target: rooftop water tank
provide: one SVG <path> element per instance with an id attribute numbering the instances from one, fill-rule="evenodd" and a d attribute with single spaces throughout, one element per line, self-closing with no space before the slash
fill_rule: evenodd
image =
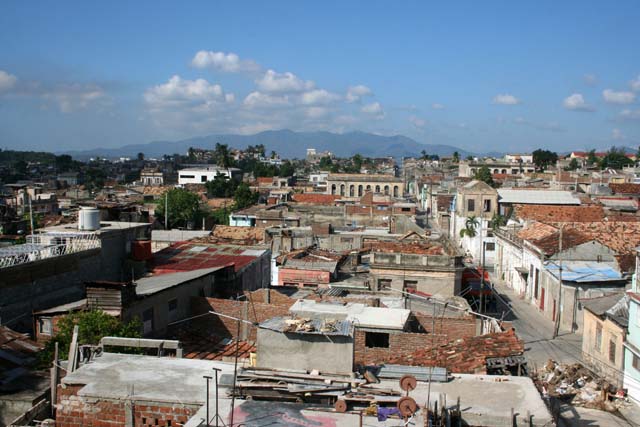
<path id="1" fill-rule="evenodd" d="M 97 208 L 89 207 L 81 207 L 78 216 L 78 229 L 81 231 L 95 231 L 100 229 L 100 212 Z"/>

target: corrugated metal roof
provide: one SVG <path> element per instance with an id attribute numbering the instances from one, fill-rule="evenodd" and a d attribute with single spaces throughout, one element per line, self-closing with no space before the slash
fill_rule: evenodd
<path id="1" fill-rule="evenodd" d="M 579 198 L 575 196 L 569 191 L 541 190 L 527 190 L 505 189 L 498 189 L 499 203 L 522 204 L 560 205 L 580 205 L 581 203 Z"/>
<path id="2" fill-rule="evenodd" d="M 296 319 L 302 322 L 304 320 L 304 325 L 309 327 L 310 330 L 292 330 L 292 325 L 287 323 L 288 318 L 284 317 L 275 317 L 260 323 L 259 327 L 262 328 L 284 333 L 308 334 L 317 335 L 346 336 L 352 336 L 352 326 L 351 322 L 344 320 L 310 319 Z"/>
<path id="3" fill-rule="evenodd" d="M 136 294 L 143 296 L 153 294 L 178 285 L 194 280 L 212 273 L 225 267 L 212 267 L 214 268 L 197 269 L 197 270 L 181 272 L 171 273 L 141 278 L 136 281 Z"/>
<path id="4" fill-rule="evenodd" d="M 562 263 L 562 281 L 575 282 L 581 283 L 596 282 L 619 281 L 624 280 L 621 273 L 615 264 L 592 261 L 568 261 Z M 548 263 L 545 267 L 554 277 L 559 278 L 559 265 L 555 263 Z"/>
<path id="5" fill-rule="evenodd" d="M 598 316 L 606 315 L 622 326 L 628 326 L 629 312 L 629 296 L 623 293 L 615 293 L 600 297 L 587 299 L 583 299 L 580 301 L 584 308 Z"/>

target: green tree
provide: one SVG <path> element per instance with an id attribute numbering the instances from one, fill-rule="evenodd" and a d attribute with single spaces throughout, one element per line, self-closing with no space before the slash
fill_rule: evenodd
<path id="1" fill-rule="evenodd" d="M 623 148 L 611 147 L 601 162 L 601 168 L 605 169 L 606 168 L 621 169 L 625 166 L 633 164 L 632 160 L 628 158 Z"/>
<path id="2" fill-rule="evenodd" d="M 496 213 L 492 218 L 490 221 L 490 227 L 494 230 L 495 230 L 505 225 L 506 225 L 506 218 L 502 215 Z"/>
<path id="3" fill-rule="evenodd" d="M 473 156 L 469 155 L 466 157 L 467 162 L 468 161 L 473 161 Z"/>
<path id="4" fill-rule="evenodd" d="M 288 177 L 293 176 L 295 172 L 295 168 L 292 163 L 288 160 L 285 160 L 280 167 L 279 170 L 278 176 L 283 177 Z"/>
<path id="5" fill-rule="evenodd" d="M 322 170 L 327 170 L 331 168 L 333 164 L 333 161 L 330 156 L 325 156 L 321 158 L 319 164 L 319 169 Z"/>
<path id="6" fill-rule="evenodd" d="M 490 169 L 485 165 L 478 169 L 474 176 L 474 179 L 481 181 L 482 181 L 493 187 L 495 186 L 495 183 L 492 176 Z"/>
<path id="7" fill-rule="evenodd" d="M 468 217 L 465 221 L 465 228 L 461 229 L 459 234 L 461 238 L 467 236 L 471 238 L 475 237 L 477 234 L 477 229 L 479 225 L 479 219 L 473 215 Z"/>
<path id="8" fill-rule="evenodd" d="M 213 155 L 216 165 L 225 168 L 231 167 L 233 164 L 233 160 L 230 154 L 229 148 L 227 144 L 216 143 Z"/>
<path id="9" fill-rule="evenodd" d="M 144 161 L 145 157 L 144 153 L 143 152 L 139 152 L 137 155 L 137 160 L 140 161 Z"/>
<path id="10" fill-rule="evenodd" d="M 47 344 L 44 349 L 40 354 L 40 360 L 44 363 L 50 363 L 53 358 L 53 353 L 56 341 L 59 346 L 59 357 L 65 360 L 68 356 L 68 351 L 72 338 L 74 326 L 78 324 L 78 344 L 86 344 L 97 345 L 102 337 L 109 336 L 136 338 L 141 337 L 142 324 L 137 317 L 126 323 L 117 318 L 99 310 L 90 310 L 71 313 L 60 318 L 57 324 L 58 331 L 52 339 Z"/>
<path id="11" fill-rule="evenodd" d="M 458 152 L 459 151 L 455 151 L 453 154 L 453 161 L 454 163 L 458 163 L 460 160 L 460 156 Z"/>
<path id="12" fill-rule="evenodd" d="M 221 174 L 217 174 L 214 178 L 214 180 L 208 181 L 205 185 L 207 192 L 207 197 L 226 198 L 233 197 L 235 190 L 237 186 L 237 182 L 233 179 L 229 179 L 226 175 Z"/>
<path id="13" fill-rule="evenodd" d="M 568 165 L 565 169 L 568 171 L 573 171 L 577 170 L 579 166 L 578 162 L 576 158 L 572 158 Z"/>
<path id="14" fill-rule="evenodd" d="M 167 228 L 171 228 L 181 226 L 187 227 L 190 222 L 195 223 L 201 214 L 200 205 L 200 199 L 197 194 L 191 192 L 185 189 L 175 188 L 166 192 L 159 201 L 155 211 L 155 217 L 163 222 L 165 213 L 165 197 L 167 197 L 168 213 L 168 221 Z"/>
<path id="15" fill-rule="evenodd" d="M 259 193 L 252 191 L 248 185 L 244 182 L 239 184 L 235 191 L 234 198 L 235 204 L 237 209 L 243 209 L 256 203 L 259 197 Z"/>
<path id="16" fill-rule="evenodd" d="M 590 165 L 597 165 L 599 162 L 599 160 L 597 156 L 596 157 L 596 153 L 595 149 L 593 149 L 589 151 L 587 157 L 587 164 Z"/>
<path id="17" fill-rule="evenodd" d="M 427 160 L 429 159 L 429 155 L 427 154 L 426 150 L 422 149 L 424 150 L 421 150 L 422 160 Z"/>
<path id="18" fill-rule="evenodd" d="M 547 169 L 551 165 L 555 164 L 558 159 L 557 153 L 546 150 L 538 149 L 533 152 L 533 161 L 536 166 L 538 170 L 543 171 Z"/>

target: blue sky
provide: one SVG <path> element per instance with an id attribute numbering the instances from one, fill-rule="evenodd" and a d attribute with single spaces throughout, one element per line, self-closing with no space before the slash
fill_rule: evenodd
<path id="1" fill-rule="evenodd" d="M 384 134 L 403 134 L 425 143 L 454 145 L 470 151 L 528 151 L 540 147 L 562 150 L 640 145 L 640 25 L 640 5 L 637 1 L 595 2 L 380 2 L 308 1 L 244 2 L 31 2 L 7 1 L 0 3 L 0 147 L 44 150 L 85 149 L 223 133 L 253 133 L 268 129 L 349 131 L 360 130 Z"/>

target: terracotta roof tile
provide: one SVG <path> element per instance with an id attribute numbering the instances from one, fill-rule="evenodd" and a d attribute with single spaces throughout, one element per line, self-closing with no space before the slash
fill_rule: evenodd
<path id="1" fill-rule="evenodd" d="M 589 241 L 594 240 L 593 237 L 588 234 L 572 228 L 564 228 L 562 234 L 562 246 L 563 250 L 571 248 L 580 245 Z M 556 253 L 559 249 L 560 237 L 560 230 L 553 234 L 534 241 L 532 241 L 533 245 L 539 248 L 545 255 L 550 256 Z"/>
<path id="2" fill-rule="evenodd" d="M 340 196 L 336 195 L 325 194 L 309 193 L 297 193 L 292 196 L 293 201 L 299 203 L 315 204 L 332 205 L 334 204 L 336 200 L 340 199 Z"/>
<path id="3" fill-rule="evenodd" d="M 588 222 L 601 221 L 605 217 L 603 207 L 598 205 L 580 206 L 572 206 L 534 205 L 517 205 L 515 213 L 518 218 L 525 220 L 533 220 L 547 223 L 552 222 Z"/>
<path id="4" fill-rule="evenodd" d="M 622 183 L 618 184 L 610 183 L 609 186 L 615 194 L 631 194 L 640 195 L 640 184 L 628 183 Z"/>

